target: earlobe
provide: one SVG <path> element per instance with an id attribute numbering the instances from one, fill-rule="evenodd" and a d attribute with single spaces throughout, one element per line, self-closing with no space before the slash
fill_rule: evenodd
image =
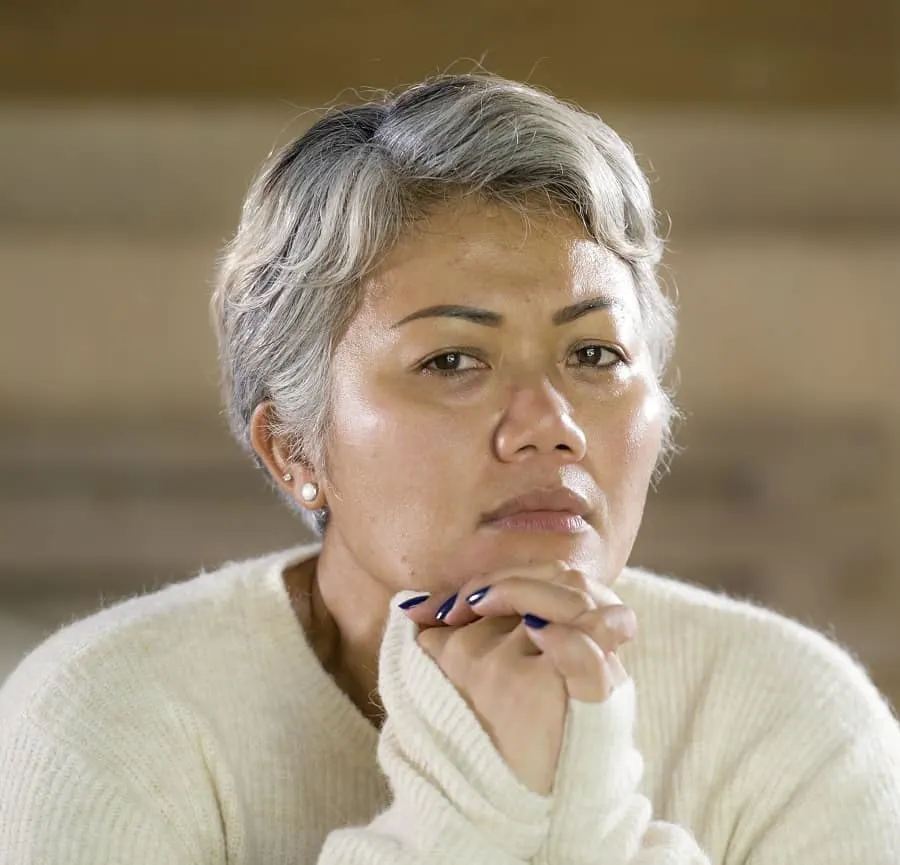
<path id="1" fill-rule="evenodd" d="M 316 510 L 324 507 L 324 503 L 321 499 L 321 491 L 320 486 L 315 480 L 305 480 L 300 487 L 299 493 L 299 497 L 303 505 L 310 510 Z M 289 485 L 289 491 L 294 494 L 294 484 L 301 479 L 296 478 L 292 472 L 287 472 L 282 476 L 282 480 Z"/>
<path id="2" fill-rule="evenodd" d="M 294 484 L 295 476 L 288 452 L 281 441 L 272 435 L 272 414 L 273 408 L 271 402 L 262 402 L 254 410 L 250 424 L 250 442 L 254 451 L 273 478 L 282 482 L 286 485 Z"/>
<path id="3" fill-rule="evenodd" d="M 299 497 L 302 504 L 312 511 L 323 507 L 321 487 L 314 477 L 313 469 L 304 463 L 292 461 L 292 454 L 284 441 L 272 435 L 271 416 L 273 409 L 271 402 L 264 402 L 257 406 L 251 418 L 250 435 L 252 447 L 272 477 L 283 485 L 291 496 L 297 496 L 296 485 L 300 484 Z"/>
<path id="4" fill-rule="evenodd" d="M 319 497 L 319 485 L 314 482 L 305 482 L 301 488 L 301 497 L 305 504 L 313 504 Z"/>
<path id="5" fill-rule="evenodd" d="M 296 495 L 296 484 L 300 483 L 299 497 L 303 506 L 311 510 L 315 510 L 324 507 L 324 502 L 320 500 L 322 497 L 320 485 L 314 480 L 304 478 L 310 471 L 304 468 L 299 476 L 291 471 L 286 471 L 281 477 L 289 492 L 292 496 Z"/>

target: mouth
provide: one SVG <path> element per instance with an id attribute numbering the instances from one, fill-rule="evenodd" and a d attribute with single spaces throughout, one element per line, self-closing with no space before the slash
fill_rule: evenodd
<path id="1" fill-rule="evenodd" d="M 482 517 L 482 525 L 493 530 L 561 534 L 575 534 L 586 531 L 591 527 L 588 520 L 592 507 L 580 496 L 565 487 L 551 490 L 536 490 L 508 500 Z"/>

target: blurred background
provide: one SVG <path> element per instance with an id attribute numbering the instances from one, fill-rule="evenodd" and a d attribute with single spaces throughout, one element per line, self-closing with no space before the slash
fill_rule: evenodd
<path id="1" fill-rule="evenodd" d="M 827 632 L 857 655 L 895 705 L 900 698 L 900 14 L 900 0 L 760 0 L 612 3 L 571 0 L 466 0 L 445 4 L 206 0 L 5 0 L 0 11 L 0 682 L 29 648 L 62 623 L 121 598 L 235 559 L 299 542 L 304 535 L 228 437 L 219 409 L 215 351 L 206 308 L 217 252 L 236 224 L 240 200 L 256 168 L 273 145 L 301 132 L 322 105 L 361 99 L 368 87 L 393 87 L 439 71 L 469 71 L 476 60 L 492 71 L 533 82 L 597 111 L 632 143 L 653 181 L 658 206 L 671 221 L 666 279 L 680 293 L 681 331 L 676 361 L 687 420 L 678 438 L 685 449 L 652 499 L 632 561 L 766 604 Z"/>

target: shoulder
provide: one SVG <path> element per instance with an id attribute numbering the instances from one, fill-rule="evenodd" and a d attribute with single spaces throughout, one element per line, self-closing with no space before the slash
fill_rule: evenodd
<path id="1" fill-rule="evenodd" d="M 634 678 L 638 693 L 637 740 L 647 760 L 647 786 L 664 813 L 685 816 L 688 823 L 704 821 L 712 811 L 729 835 L 720 839 L 741 860 L 796 851 L 798 861 L 819 861 L 838 848 L 855 852 L 841 862 L 883 862 L 885 849 L 897 850 L 897 810 L 900 799 L 900 725 L 858 658 L 826 635 L 769 609 L 672 578 L 630 569 L 614 588 L 638 614 L 638 635 L 621 659 Z"/>
<path id="2" fill-rule="evenodd" d="M 266 577 L 282 558 L 287 559 L 297 551 L 286 552 L 230 564 L 153 592 L 128 599 L 60 629 L 29 654 L 12 673 L 0 689 L 0 732 L 25 715 L 31 723 L 49 721 L 58 726 L 74 713 L 110 711 L 121 714 L 122 707 L 161 697 L 168 690 L 176 690 L 180 682 L 195 681 L 203 667 L 222 663 L 221 643 L 234 642 L 235 634 L 254 613 L 254 607 L 264 595 Z"/>
<path id="3" fill-rule="evenodd" d="M 640 624 L 639 641 L 645 641 L 654 661 L 668 654 L 677 658 L 687 672 L 708 683 L 717 682 L 727 693 L 736 714 L 748 710 L 742 692 L 752 694 L 752 707 L 773 713 L 831 722 L 832 734 L 838 736 L 863 729 L 878 728 L 900 741 L 900 729 L 887 701 L 877 690 L 863 664 L 851 651 L 820 631 L 765 607 L 675 578 L 629 567 L 615 587 L 623 600 L 635 609 Z"/>
<path id="4" fill-rule="evenodd" d="M 0 848 L 48 861 L 95 862 L 97 844 L 110 846 L 131 862 L 133 849 L 147 850 L 166 862 L 224 861 L 221 796 L 232 790 L 227 762 L 235 744 L 220 722 L 224 719 L 238 724 L 242 744 L 258 719 L 254 693 L 272 687 L 265 670 L 279 654 L 286 635 L 295 635 L 296 623 L 279 577 L 285 564 L 302 559 L 304 547 L 230 565 L 153 593 L 128 600 L 61 629 L 28 656 L 0 689 Z"/>

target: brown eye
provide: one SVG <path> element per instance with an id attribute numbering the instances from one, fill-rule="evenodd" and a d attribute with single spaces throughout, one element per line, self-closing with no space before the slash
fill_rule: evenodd
<path id="1" fill-rule="evenodd" d="M 454 375 L 476 370 L 484 367 L 483 363 L 471 355 L 460 351 L 451 351 L 435 355 L 422 365 L 422 370 L 429 373 L 444 375 Z"/>
<path id="2" fill-rule="evenodd" d="M 577 365 L 596 368 L 598 369 L 612 367 L 623 361 L 622 356 L 617 352 L 605 346 L 597 345 L 588 345 L 580 348 L 573 352 Z"/>
<path id="3" fill-rule="evenodd" d="M 448 352 L 432 359 L 430 363 L 435 370 L 443 372 L 448 371 L 456 371 L 461 361 L 462 355 L 456 352 Z"/>

